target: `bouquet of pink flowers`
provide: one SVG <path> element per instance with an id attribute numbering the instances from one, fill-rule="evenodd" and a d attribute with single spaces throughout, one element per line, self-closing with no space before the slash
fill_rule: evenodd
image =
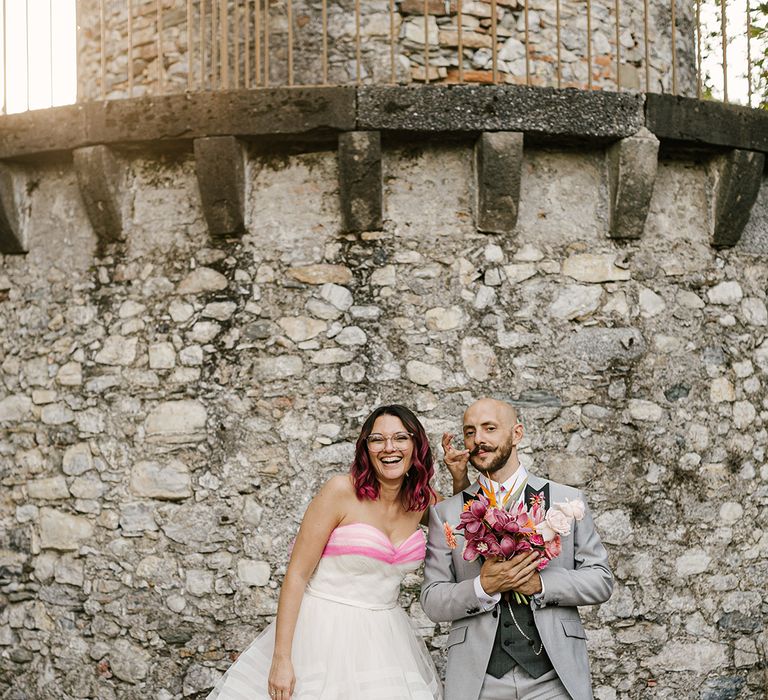
<path id="1" fill-rule="evenodd" d="M 579 500 L 556 503 L 545 511 L 539 498 L 534 497 L 529 510 L 522 502 L 506 511 L 503 506 L 497 503 L 493 493 L 484 489 L 476 498 L 466 503 L 455 531 L 464 531 L 465 543 L 463 558 L 467 561 L 473 561 L 479 557 L 509 559 L 518 554 L 535 550 L 540 552 L 540 559 L 537 565 L 539 571 L 546 567 L 550 561 L 561 553 L 561 537 L 570 534 L 572 521 L 583 519 L 585 508 L 583 502 Z M 454 549 L 457 545 L 455 533 L 446 522 L 444 528 L 448 546 Z"/>

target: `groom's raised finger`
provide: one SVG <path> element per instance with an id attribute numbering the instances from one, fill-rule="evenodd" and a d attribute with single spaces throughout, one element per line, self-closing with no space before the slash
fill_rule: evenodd
<path id="1" fill-rule="evenodd" d="M 442 446 L 445 453 L 447 454 L 454 449 L 451 443 L 456 434 L 447 433 L 443 433 L 442 440 Z"/>

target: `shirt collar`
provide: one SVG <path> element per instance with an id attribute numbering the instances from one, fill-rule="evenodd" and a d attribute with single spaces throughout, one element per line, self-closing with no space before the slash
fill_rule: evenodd
<path id="1" fill-rule="evenodd" d="M 527 476 L 527 471 L 524 466 L 520 464 L 517 471 L 504 482 L 501 484 L 481 474 L 478 475 L 478 482 L 495 493 L 503 492 L 505 494 L 518 488 L 520 484 Z"/>

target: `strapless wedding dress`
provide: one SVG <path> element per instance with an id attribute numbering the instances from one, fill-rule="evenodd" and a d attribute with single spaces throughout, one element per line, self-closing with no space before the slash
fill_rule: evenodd
<path id="1" fill-rule="evenodd" d="M 333 531 L 303 597 L 293 638 L 292 659 L 297 680 L 292 700 L 438 700 L 442 698 L 442 689 L 431 658 L 421 638 L 416 635 L 405 612 L 397 603 L 401 582 L 406 573 L 416 570 L 424 558 L 426 543 L 422 531 L 418 530 L 402 543 L 395 545 L 376 527 L 361 522 L 338 527 Z M 275 626 L 272 622 L 236 660 L 209 695 L 207 700 L 269 700 L 267 684 L 274 645 Z"/>

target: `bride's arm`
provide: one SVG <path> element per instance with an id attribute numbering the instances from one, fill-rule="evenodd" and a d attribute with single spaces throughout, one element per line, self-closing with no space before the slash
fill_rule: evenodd
<path id="1" fill-rule="evenodd" d="M 276 625 L 275 645 L 268 683 L 269 692 L 275 691 L 276 697 L 286 700 L 291 697 L 296 682 L 291 659 L 291 653 L 295 627 L 305 588 L 321 557 L 324 548 L 333 530 L 342 519 L 342 504 L 349 489 L 347 476 L 338 476 L 328 481 L 309 505 L 305 514 L 292 551 L 279 598 Z"/>

